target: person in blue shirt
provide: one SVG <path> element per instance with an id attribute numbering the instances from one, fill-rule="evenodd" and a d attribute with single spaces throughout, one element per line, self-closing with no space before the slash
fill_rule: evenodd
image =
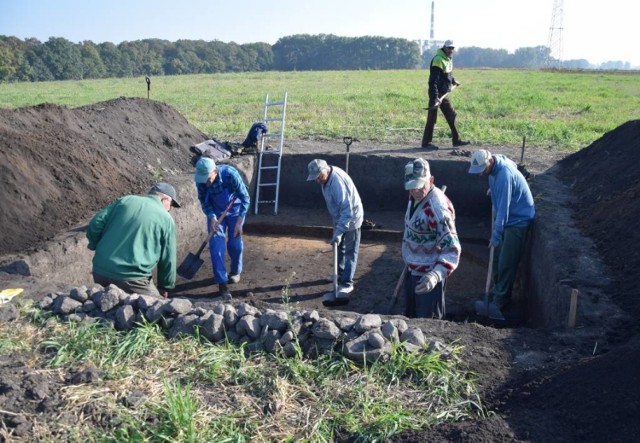
<path id="1" fill-rule="evenodd" d="M 219 296 L 228 301 L 232 296 L 228 288 L 228 284 L 238 283 L 243 269 L 243 242 L 242 237 L 244 221 L 250 204 L 250 198 L 245 184 L 237 170 L 229 165 L 217 165 L 212 158 L 203 157 L 197 161 L 194 178 L 200 203 L 203 211 L 207 218 L 207 226 L 208 232 L 214 231 L 209 243 L 209 247 L 212 263 L 214 280 L 219 286 Z M 218 219 L 233 199 L 233 203 L 225 218 L 220 223 Z M 230 272 L 227 273 L 225 261 L 226 254 L 227 250 L 230 258 Z"/>
<path id="2" fill-rule="evenodd" d="M 356 270 L 361 238 L 361 228 L 364 218 L 364 209 L 358 192 L 350 176 L 339 167 L 328 165 L 326 161 L 321 159 L 314 159 L 307 166 L 308 175 L 306 181 L 314 181 L 320 185 L 325 202 L 334 224 L 332 237 L 330 243 L 338 247 L 338 276 L 339 284 L 337 297 L 322 300 L 325 306 L 335 306 L 347 304 L 349 300 L 349 295 L 354 289 L 354 277 Z"/>
<path id="3" fill-rule="evenodd" d="M 519 263 L 524 253 L 530 228 L 535 215 L 535 207 L 533 198 L 526 179 L 518 169 L 516 163 L 503 155 L 497 154 L 492 155 L 488 150 L 480 149 L 471 156 L 470 174 L 478 174 L 488 177 L 490 194 L 494 216 L 494 226 L 489 243 L 489 247 L 494 249 L 493 272 L 493 279 L 494 285 L 488 306 L 484 301 L 477 301 L 475 305 L 477 313 L 498 320 L 504 320 L 503 310 L 511 302 L 511 294 Z"/>

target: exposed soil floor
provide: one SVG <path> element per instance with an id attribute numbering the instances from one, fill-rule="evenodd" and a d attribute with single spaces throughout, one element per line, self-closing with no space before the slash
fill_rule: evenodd
<path id="1" fill-rule="evenodd" d="M 155 101 L 123 98 L 72 110 L 48 104 L 15 110 L 0 109 L 0 255 L 36 250 L 56 234 L 78 225 L 112 200 L 124 194 L 145 192 L 154 181 L 153 174 L 160 167 L 166 176 L 192 170 L 188 146 L 210 138 L 193 127 L 172 108 Z M 463 355 L 470 369 L 478 374 L 483 402 L 493 413 L 488 417 L 397 435 L 393 442 L 448 441 L 510 442 L 589 441 L 636 442 L 640 431 L 640 322 L 632 321 L 615 329 L 606 352 L 593 353 L 593 347 L 571 331 L 548 331 L 525 328 L 497 328 L 476 323 L 472 317 L 453 317 L 452 321 L 414 320 L 415 324 L 446 341 L 459 340 L 465 347 Z M 640 219 L 640 182 L 636 158 L 640 148 L 640 120 L 618 127 L 578 153 L 560 160 L 556 174 L 574 190 L 574 217 L 584 234 L 591 238 L 609 269 L 607 295 L 635 320 L 640 312 L 639 282 L 640 240 L 636 221 Z M 332 286 L 322 280 L 331 270 L 331 249 L 323 238 L 260 234 L 247 231 L 246 268 L 242 281 L 233 289 L 237 297 L 262 306 L 283 304 L 283 286 L 287 288 L 287 302 L 312 307 Z M 56 423 L 65 404 L 60 392 L 75 374 L 60 376 L 31 367 L 29 354 L 0 355 L 0 420 L 6 429 L 21 429 L 23 441 L 30 441 L 29 417 L 38 417 L 39 423 Z M 356 291 L 349 307 L 354 313 L 381 312 L 388 305 L 400 272 L 399 245 L 392 240 L 363 239 Z M 469 245 L 468 270 L 451 280 L 449 292 L 452 312 L 465 312 L 456 308 L 456 292 L 464 296 L 464 288 L 477 287 L 480 293 L 484 284 L 483 252 Z M 211 303 L 214 287 L 208 279 L 211 270 L 204 267 L 194 281 L 179 281 L 175 296 L 188 296 L 198 303 Z M 29 296 L 36 299 L 51 290 L 62 289 L 66 284 L 25 277 L 19 282 Z M 11 287 L 18 277 L 0 273 L 0 288 Z M 0 321 L 13 321 L 9 304 L 0 307 Z M 535 160 L 552 167 L 556 157 L 541 154 Z M 293 263 L 289 257 L 292 251 L 300 259 Z M 401 297 L 394 313 L 402 313 Z M 318 146 L 328 142 L 306 140 Z M 594 285 L 602 277 L 594 274 Z"/>

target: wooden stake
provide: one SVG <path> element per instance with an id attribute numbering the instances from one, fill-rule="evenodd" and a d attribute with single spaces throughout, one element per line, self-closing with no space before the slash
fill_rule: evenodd
<path id="1" fill-rule="evenodd" d="M 574 328 L 576 323 L 577 304 L 578 298 L 578 289 L 573 288 L 571 292 L 570 307 L 568 321 L 568 328 Z"/>

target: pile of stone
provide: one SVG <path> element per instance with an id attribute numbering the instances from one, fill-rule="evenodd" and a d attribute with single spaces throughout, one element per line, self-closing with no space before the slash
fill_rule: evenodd
<path id="1" fill-rule="evenodd" d="M 448 356 L 449 350 L 441 343 L 434 341 L 428 343 L 421 329 L 408 326 L 404 319 L 391 319 L 384 322 L 379 315 L 367 314 L 357 318 L 343 317 L 332 320 L 320 317 L 317 311 L 280 311 L 267 309 L 263 312 L 245 302 L 234 306 L 229 303 L 218 303 L 210 310 L 194 307 L 189 299 L 179 298 L 163 299 L 135 294 L 128 294 L 113 285 L 105 288 L 98 285 L 89 288 L 83 286 L 74 288 L 68 293 L 50 293 L 39 303 L 43 309 L 52 311 L 66 321 L 88 322 L 93 321 L 104 322 L 121 331 L 127 331 L 146 321 L 156 323 L 163 327 L 170 338 L 197 332 L 215 344 L 227 340 L 239 344 L 245 343 L 250 351 L 280 352 L 289 357 L 301 352 L 308 357 L 316 357 L 321 354 L 340 352 L 352 360 L 370 362 L 388 359 L 394 344 L 409 352 L 429 352 L 436 350 Z"/>

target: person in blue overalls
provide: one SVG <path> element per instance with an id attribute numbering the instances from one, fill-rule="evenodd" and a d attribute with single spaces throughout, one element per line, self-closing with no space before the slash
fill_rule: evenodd
<path id="1" fill-rule="evenodd" d="M 238 283 L 243 269 L 243 242 L 242 238 L 243 226 L 250 202 L 250 198 L 245 184 L 237 170 L 229 165 L 216 165 L 212 158 L 203 157 L 196 162 L 196 171 L 194 177 L 196 184 L 198 196 L 203 211 L 207 218 L 207 226 L 208 232 L 214 231 L 209 244 L 214 280 L 219 286 L 219 295 L 226 300 L 230 300 L 232 296 L 228 288 L 228 284 Z M 225 263 L 225 232 L 226 234 L 226 246 L 230 259 L 230 270 L 228 274 Z M 223 221 L 219 222 L 218 218 L 231 203 L 230 209 Z"/>

